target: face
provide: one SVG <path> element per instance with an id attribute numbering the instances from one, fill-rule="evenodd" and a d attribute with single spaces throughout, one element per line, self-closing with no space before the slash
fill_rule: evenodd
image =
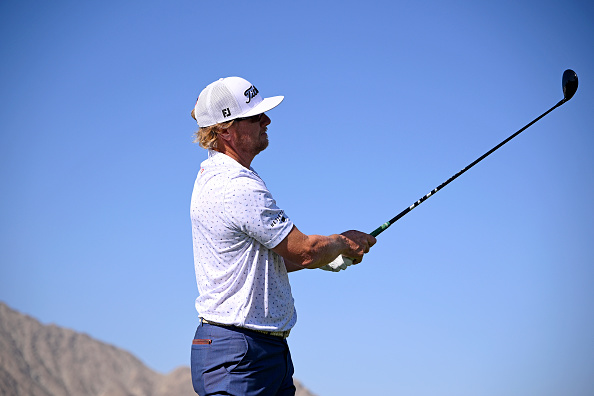
<path id="1" fill-rule="evenodd" d="M 232 125 L 235 127 L 233 132 L 236 145 L 236 148 L 250 155 L 256 155 L 268 147 L 268 142 L 267 127 L 271 122 L 270 118 L 262 112 L 261 117 L 256 116 L 245 119 L 239 119 Z"/>

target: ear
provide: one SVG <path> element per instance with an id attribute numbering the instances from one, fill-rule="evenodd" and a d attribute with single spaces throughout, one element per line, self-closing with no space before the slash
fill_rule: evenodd
<path id="1" fill-rule="evenodd" d="M 230 128 L 226 128 L 228 129 L 224 129 L 218 133 L 218 136 L 227 142 L 229 142 L 230 141 L 232 137 L 232 132 L 231 134 Z"/>

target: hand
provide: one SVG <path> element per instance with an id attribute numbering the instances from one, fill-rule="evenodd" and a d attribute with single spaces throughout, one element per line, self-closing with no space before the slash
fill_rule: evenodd
<path id="1" fill-rule="evenodd" d="M 320 268 L 327 271 L 338 272 L 345 269 L 351 265 L 360 263 L 364 254 L 368 252 L 371 246 L 372 246 L 377 242 L 374 236 L 357 231 L 352 230 L 340 234 L 344 237 L 347 244 L 347 253 L 343 255 L 340 255 L 330 263 Z"/>
<path id="2" fill-rule="evenodd" d="M 368 253 L 370 249 L 376 242 L 376 238 L 369 234 L 354 230 L 350 230 L 340 234 L 344 237 L 347 244 L 347 251 L 343 252 L 343 255 L 347 257 L 352 259 L 353 264 L 357 264 L 361 262 L 364 254 Z"/>

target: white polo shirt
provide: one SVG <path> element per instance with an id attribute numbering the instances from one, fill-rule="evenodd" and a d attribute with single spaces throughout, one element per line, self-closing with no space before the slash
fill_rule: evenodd
<path id="1" fill-rule="evenodd" d="M 191 203 L 191 215 L 195 269 L 199 295 L 195 303 L 200 317 L 210 321 L 266 331 L 283 331 L 291 329 L 296 321 L 296 312 L 286 269 L 283 258 L 271 250 L 287 236 L 294 224 L 277 205 L 265 184 L 252 168 L 248 169 L 224 154 L 209 149 L 209 158 L 203 162 L 195 183 Z"/>

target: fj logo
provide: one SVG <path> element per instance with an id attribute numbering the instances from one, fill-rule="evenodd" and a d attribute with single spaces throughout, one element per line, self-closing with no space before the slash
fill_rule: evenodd
<path id="1" fill-rule="evenodd" d="M 246 103 L 250 103 L 251 99 L 255 97 L 259 93 L 255 86 L 251 85 L 244 93 L 244 96 L 248 99 Z"/>
<path id="2" fill-rule="evenodd" d="M 226 109 L 222 109 L 222 113 L 224 118 L 231 116 L 231 112 L 229 108 L 224 108 Z"/>

